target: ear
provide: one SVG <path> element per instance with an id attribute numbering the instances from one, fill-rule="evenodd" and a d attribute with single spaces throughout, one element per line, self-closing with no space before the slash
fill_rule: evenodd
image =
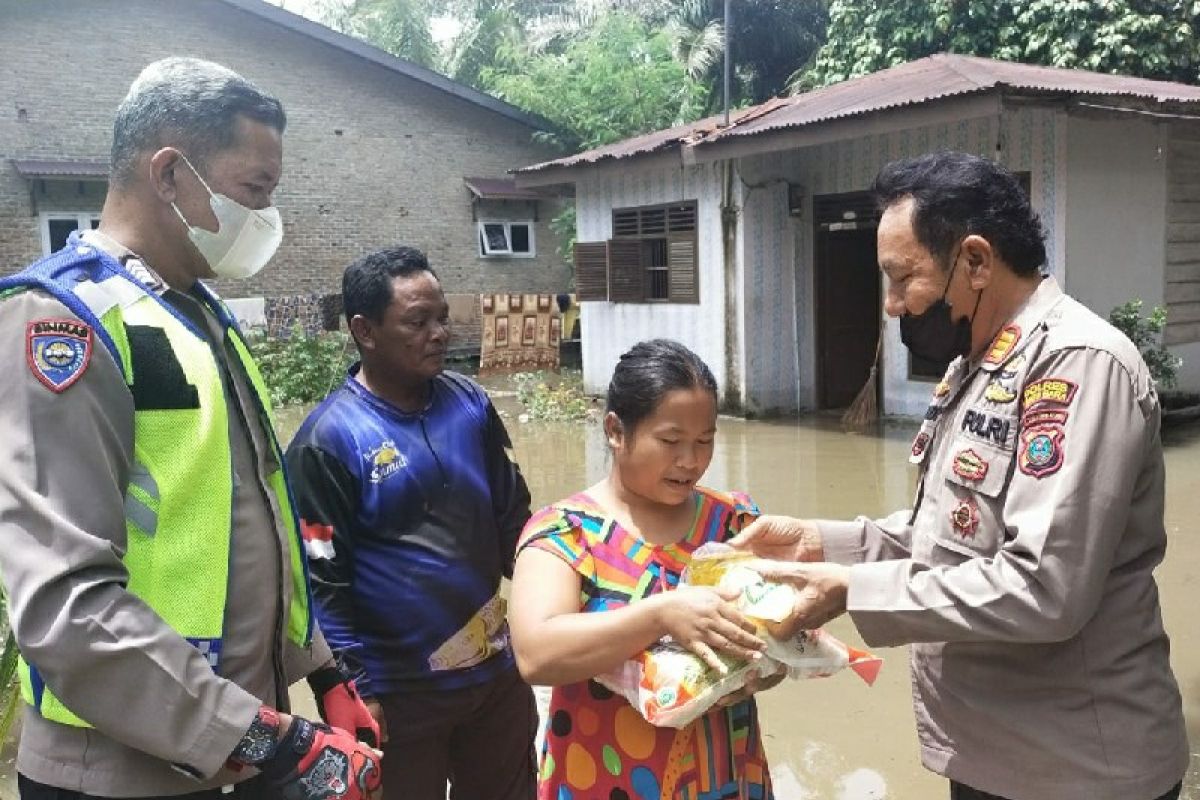
<path id="1" fill-rule="evenodd" d="M 965 259 L 965 267 L 972 291 L 979 291 L 990 286 L 997 263 L 997 254 L 990 242 L 985 238 L 977 234 L 972 234 L 964 238 L 961 249 L 961 257 Z"/>
<path id="2" fill-rule="evenodd" d="M 617 416 L 614 412 L 609 411 L 605 415 L 603 421 L 603 426 L 606 439 L 610 448 L 615 451 L 621 448 L 624 442 L 624 432 L 622 424 Z"/>
<path id="3" fill-rule="evenodd" d="M 367 318 L 360 314 L 356 314 L 351 319 L 348 326 L 353 337 L 361 350 L 373 350 L 374 346 L 373 323 Z"/>
<path id="4" fill-rule="evenodd" d="M 148 160 L 152 188 L 159 198 L 166 203 L 175 202 L 177 194 L 176 179 L 176 169 L 187 169 L 178 151 L 173 148 L 162 148 L 151 155 Z"/>

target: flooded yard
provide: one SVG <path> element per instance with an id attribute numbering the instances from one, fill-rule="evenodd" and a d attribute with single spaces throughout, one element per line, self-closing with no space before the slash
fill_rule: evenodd
<path id="1" fill-rule="evenodd" d="M 886 660 L 878 682 L 869 688 L 849 672 L 823 680 L 788 682 L 760 697 L 760 707 L 779 800 L 920 800 L 947 797 L 946 782 L 920 767 L 910 700 L 906 651 L 898 648 L 875 651 Z M 874 435 L 846 435 L 833 419 L 766 421 L 721 420 L 714 461 L 704 482 L 714 488 L 747 490 L 767 512 L 844 519 L 858 514 L 881 515 L 909 504 L 915 475 L 906 458 L 915 425 L 890 422 Z M 1167 434 L 1167 525 L 1170 541 L 1167 559 L 1157 572 L 1167 630 L 1171 635 L 1173 664 L 1183 690 L 1194 752 L 1200 752 L 1200 628 L 1193 617 L 1200 587 L 1200 424 Z M 608 465 L 598 425 L 587 423 L 520 423 L 515 398 L 499 397 L 496 403 L 504 412 L 536 505 L 546 504 L 585 487 L 602 477 Z M 1184 800 L 1200 800 L 1200 757 L 1195 756 L 1183 793 Z M 861 643 L 849 622 L 841 619 L 830 626 L 832 632 L 851 643 Z M 281 420 L 283 438 L 290 437 L 302 415 L 286 411 Z M 300 713 L 314 713 L 305 689 L 294 692 Z M 10 779 L 0 779 L 0 797 L 11 800 L 16 792 Z M 0 773 L 11 770 L 10 751 L 0 755 Z"/>
<path id="2" fill-rule="evenodd" d="M 886 661 L 877 683 L 870 688 L 848 672 L 827 679 L 787 682 L 760 697 L 759 703 L 779 800 L 924 800 L 949 796 L 945 781 L 920 767 L 911 702 L 906 648 L 875 650 Z M 861 514 L 880 516 L 909 505 L 916 475 L 907 458 L 916 423 L 889 423 L 874 435 L 846 435 L 834 419 L 812 418 L 801 420 L 761 421 L 721 420 L 714 460 L 704 482 L 715 488 L 748 491 L 765 511 L 807 517 L 848 518 Z M 1166 559 L 1157 572 L 1167 629 L 1172 639 L 1172 661 L 1183 692 L 1193 752 L 1200 754 L 1200 628 L 1193 617 L 1200 584 L 1200 424 L 1167 434 L 1167 526 L 1170 542 Z M 510 412 L 510 431 L 536 505 L 551 502 L 599 480 L 608 468 L 599 425 L 517 423 Z M 1200 800 L 1200 756 L 1195 754 L 1182 798 Z M 847 619 L 830 624 L 832 633 L 851 643 L 862 643 Z"/>

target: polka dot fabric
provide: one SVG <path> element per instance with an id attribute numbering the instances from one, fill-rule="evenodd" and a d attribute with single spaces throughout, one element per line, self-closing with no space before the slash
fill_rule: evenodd
<path id="1" fill-rule="evenodd" d="M 538 800 L 769 800 L 773 797 L 753 699 L 725 709 L 716 709 L 683 729 L 655 728 L 622 698 L 592 681 L 554 688 L 539 775 Z M 587 613 L 615 609 L 675 586 L 693 551 L 704 543 L 729 539 L 760 513 L 750 498 L 701 489 L 696 492 L 697 512 L 692 529 L 682 541 L 666 546 L 652 546 L 626 531 L 586 494 L 579 494 L 536 513 L 524 528 L 521 547 L 537 547 L 561 558 L 582 576 L 581 608 Z"/>

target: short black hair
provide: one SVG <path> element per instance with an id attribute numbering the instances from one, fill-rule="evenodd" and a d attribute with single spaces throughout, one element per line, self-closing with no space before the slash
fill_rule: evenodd
<path id="1" fill-rule="evenodd" d="M 134 165 L 140 153 L 170 145 L 181 148 L 195 165 L 204 166 L 210 156 L 235 144 L 236 124 L 239 115 L 264 124 L 282 133 L 286 126 L 286 115 L 279 100 L 263 91 L 235 72 L 215 63 L 193 58 L 171 57 L 151 63 L 138 75 L 118 108 L 114 124 L 111 152 L 111 178 L 118 185 L 128 184 L 133 176 Z"/>
<path id="2" fill-rule="evenodd" d="M 608 388 L 606 411 L 615 413 L 627 434 L 631 433 L 641 421 L 652 414 L 665 395 L 674 390 L 698 388 L 708 391 L 717 400 L 717 382 L 711 370 L 699 356 L 677 341 L 666 339 L 655 339 L 638 343 L 620 357 Z"/>
<path id="3" fill-rule="evenodd" d="M 348 324 L 357 314 L 378 323 L 382 321 L 383 316 L 393 297 L 393 280 L 398 277 L 405 277 L 426 271 L 436 279 L 437 275 L 430 266 L 427 258 L 421 250 L 406 246 L 394 246 L 375 251 L 361 257 L 349 265 L 344 271 L 342 285 L 344 313 Z"/>
<path id="4" fill-rule="evenodd" d="M 975 234 L 984 237 L 1017 275 L 1033 275 L 1046 261 L 1043 227 L 1021 185 L 1012 173 L 992 160 L 961 152 L 942 151 L 888 163 L 877 175 L 871 190 L 879 209 L 883 211 L 909 197 L 913 198 L 912 226 L 917 239 L 946 270 L 955 245 L 967 235 Z"/>

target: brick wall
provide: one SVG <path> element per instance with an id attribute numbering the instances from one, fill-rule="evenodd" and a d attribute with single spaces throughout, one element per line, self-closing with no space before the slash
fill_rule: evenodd
<path id="1" fill-rule="evenodd" d="M 406 243 L 426 250 L 448 293 L 475 293 L 485 291 L 557 292 L 566 290 L 570 271 L 561 262 L 548 223 L 559 208 L 551 200 L 537 204 L 536 258 L 480 258 L 470 195 L 462 181 L 464 176 L 501 177 L 509 169 L 556 156 L 533 141 L 530 127 L 216 0 L 0 0 L 0 231 L 0 273 L 13 272 L 41 254 L 41 240 L 28 186 L 8 161 L 15 158 L 107 160 L 113 114 L 133 78 L 146 63 L 170 55 L 200 56 L 231 67 L 282 99 L 290 119 L 285 138 L 285 173 L 275 198 L 285 221 L 285 240 L 273 263 L 252 281 L 220 281 L 216 288 L 228 297 L 332 292 L 339 290 L 341 269 L 358 255 L 385 244 Z M 37 211 L 99 211 L 102 194 L 76 182 L 35 184 Z M 490 218 L 526 218 L 532 213 L 528 203 L 487 203 L 478 215 Z"/>

